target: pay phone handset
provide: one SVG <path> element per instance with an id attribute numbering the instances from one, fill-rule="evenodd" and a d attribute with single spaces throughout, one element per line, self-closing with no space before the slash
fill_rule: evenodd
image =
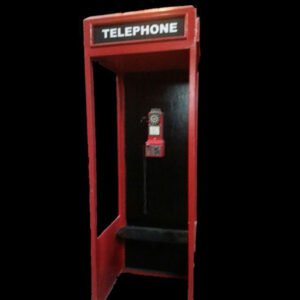
<path id="1" fill-rule="evenodd" d="M 160 108 L 152 108 L 148 114 L 148 138 L 146 142 L 145 149 L 145 156 L 148 157 L 153 157 L 160 158 L 164 156 L 165 149 L 163 137 L 163 114 Z"/>

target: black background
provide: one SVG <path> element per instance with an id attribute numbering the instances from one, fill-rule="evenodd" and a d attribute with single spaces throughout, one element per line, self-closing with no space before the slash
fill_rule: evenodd
<path id="1" fill-rule="evenodd" d="M 18 190 L 22 195 L 18 204 L 21 222 L 18 231 L 23 238 L 16 250 L 19 258 L 27 267 L 19 270 L 18 278 L 29 279 L 30 284 L 26 286 L 27 291 L 15 291 L 21 295 L 30 293 L 32 298 L 41 298 L 41 291 L 52 299 L 90 299 L 90 236 L 89 213 L 88 159 L 87 148 L 83 40 L 82 23 L 83 19 L 90 16 L 168 6 L 193 5 L 198 9 L 201 25 L 201 52 L 199 96 L 199 136 L 198 165 L 198 219 L 197 250 L 195 258 L 195 299 L 202 299 L 207 290 L 208 243 L 207 231 L 209 226 L 208 213 L 208 111 L 208 106 L 207 3 L 203 1 L 132 1 L 110 0 L 109 1 L 85 2 L 64 7 L 47 4 L 40 6 L 28 7 L 21 20 L 15 21 L 18 25 L 12 36 L 12 44 L 15 50 L 14 59 L 16 63 L 13 79 L 22 95 L 17 98 L 18 110 L 14 116 L 20 115 L 24 121 L 18 123 L 18 159 L 22 164 L 17 180 L 21 181 Z M 124 276 L 117 285 L 110 299 L 182 299 L 181 295 L 185 295 L 186 286 L 176 281 L 142 277 Z M 108 157 L 107 161 L 114 160 L 116 156 Z M 144 290 L 143 297 L 138 291 Z"/>

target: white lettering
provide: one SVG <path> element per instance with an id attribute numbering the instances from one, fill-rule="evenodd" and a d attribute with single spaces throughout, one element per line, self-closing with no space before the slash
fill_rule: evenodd
<path id="1" fill-rule="evenodd" d="M 110 31 L 110 37 L 112 38 L 116 38 L 117 36 L 117 28 L 111 28 Z"/>
<path id="2" fill-rule="evenodd" d="M 132 36 L 132 27 L 125 27 L 125 36 Z"/>
<path id="3" fill-rule="evenodd" d="M 138 26 L 134 26 L 133 29 L 133 36 L 137 35 L 135 34 L 139 32 L 140 32 L 140 27 Z"/>
<path id="4" fill-rule="evenodd" d="M 104 39 L 115 38 L 119 38 L 135 36 L 154 35 L 173 33 L 177 33 L 179 29 L 178 26 L 178 22 L 159 22 L 158 24 L 138 25 L 119 27 L 105 28 L 101 30 L 104 37 Z"/>
<path id="5" fill-rule="evenodd" d="M 169 31 L 169 23 L 165 23 L 167 24 L 160 24 L 160 34 L 164 33 L 168 33 Z"/>
<path id="6" fill-rule="evenodd" d="M 150 29 L 151 34 L 153 34 L 153 35 L 158 33 L 159 31 L 159 26 L 156 24 L 155 24 L 151 26 Z"/>
<path id="7" fill-rule="evenodd" d="M 103 34 L 104 32 L 104 37 L 105 39 L 108 38 L 108 33 L 110 29 L 102 29 Z"/>
<path id="8" fill-rule="evenodd" d="M 176 33 L 178 31 L 177 26 L 177 22 L 172 22 L 174 23 L 170 23 L 170 33 Z"/>
<path id="9" fill-rule="evenodd" d="M 124 37 L 124 33 L 121 32 L 121 28 L 118 28 L 118 37 Z"/>
<path id="10" fill-rule="evenodd" d="M 149 25 L 143 26 L 145 25 L 141 26 L 141 35 L 145 35 L 144 34 L 146 31 L 146 35 L 149 35 Z"/>

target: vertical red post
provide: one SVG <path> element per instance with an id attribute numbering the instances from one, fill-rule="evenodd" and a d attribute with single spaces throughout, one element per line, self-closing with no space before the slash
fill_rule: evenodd
<path id="1" fill-rule="evenodd" d="M 198 108 L 197 101 L 198 103 L 197 92 L 197 52 L 196 45 L 193 45 L 190 49 L 190 53 L 189 92 L 189 126 L 188 149 L 188 300 L 194 300 L 194 258 L 196 238 L 197 212 L 197 117 L 198 113 L 197 108 Z"/>
<path id="2" fill-rule="evenodd" d="M 89 56 L 85 52 L 85 67 L 86 101 L 87 125 L 88 146 L 89 166 L 89 173 L 90 195 L 89 194 L 90 202 L 90 218 L 91 240 L 91 262 L 92 284 L 92 300 L 98 300 L 97 281 L 97 186 L 96 163 L 96 143 L 95 120 L 94 100 L 93 75 L 93 71 L 91 61 Z"/>
<path id="3" fill-rule="evenodd" d="M 117 120 L 118 142 L 118 184 L 119 190 L 118 201 L 118 205 L 120 221 L 120 226 L 126 226 L 126 185 L 125 187 L 126 180 L 126 176 L 125 153 L 125 114 L 124 91 L 124 86 L 123 77 L 120 73 L 117 76 Z M 122 261 L 121 266 L 122 272 L 125 268 L 125 258 L 124 243 L 122 246 Z"/>

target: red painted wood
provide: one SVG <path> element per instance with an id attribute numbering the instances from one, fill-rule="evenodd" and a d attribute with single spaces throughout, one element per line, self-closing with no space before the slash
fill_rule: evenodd
<path id="1" fill-rule="evenodd" d="M 90 192 L 89 196 L 90 202 L 90 218 L 91 240 L 91 254 L 92 292 L 92 300 L 98 300 L 97 279 L 98 277 L 96 264 L 97 260 L 97 199 L 96 197 L 97 193 L 96 170 L 96 153 L 95 120 L 94 99 L 93 76 L 93 72 L 90 57 L 85 50 L 85 73 L 86 95 L 87 130 L 88 144 L 89 168 L 89 180 Z M 86 31 L 86 25 L 85 28 Z"/>
<path id="2" fill-rule="evenodd" d="M 197 52 L 196 45 L 190 49 L 190 64 L 189 87 L 189 125 L 188 148 L 188 300 L 194 300 L 194 257 L 196 241 L 197 212 L 197 127 L 198 105 L 198 97 L 197 74 Z"/>
<path id="3" fill-rule="evenodd" d="M 117 75 L 117 119 L 118 141 L 118 190 L 119 194 L 118 205 L 120 222 L 119 227 L 123 227 L 126 226 L 126 175 L 125 152 L 125 115 L 124 92 L 124 84 L 122 75 Z M 125 267 L 125 247 L 123 242 L 122 244 L 121 259 L 121 267 L 123 271 Z"/>
<path id="4" fill-rule="evenodd" d="M 97 273 L 98 295 L 98 299 L 106 299 L 114 285 L 119 275 L 122 271 L 123 263 L 123 259 L 122 252 L 124 252 L 123 246 L 123 242 L 118 240 L 116 234 L 118 230 L 121 226 L 122 221 L 120 217 L 116 217 L 118 218 L 109 226 L 104 230 L 102 234 L 98 237 L 97 242 Z"/>
<path id="5" fill-rule="evenodd" d="M 188 49 L 194 42 L 195 28 L 196 12 L 194 7 L 190 6 L 186 6 L 184 7 L 178 7 L 159 9 L 148 10 L 129 13 L 124 13 L 88 18 L 84 20 L 85 25 L 86 27 L 84 40 L 87 47 L 87 51 L 90 57 L 99 57 L 115 55 L 133 54 L 140 53 L 159 52 L 171 50 L 177 50 Z M 142 21 L 154 19 L 159 19 L 171 17 L 175 17 L 177 16 L 186 16 L 185 27 L 185 35 L 184 37 L 151 39 L 135 41 L 126 41 L 115 43 L 110 43 L 93 45 L 92 40 L 92 26 L 95 25 L 117 23 L 124 23 L 132 21 Z"/>
<path id="6" fill-rule="evenodd" d="M 197 144 L 198 78 L 197 65 L 200 57 L 199 38 L 199 21 L 196 17 L 196 9 L 191 6 L 183 6 L 124 13 L 113 14 L 102 16 L 91 17 L 84 20 L 85 81 L 86 85 L 86 99 L 87 121 L 89 165 L 90 193 L 91 261 L 92 285 L 92 300 L 105 300 L 112 288 L 118 275 L 122 272 L 143 275 L 173 278 L 177 276 L 152 272 L 125 269 L 125 256 L 124 243 L 116 239 L 116 233 L 119 228 L 126 225 L 126 174 L 125 151 L 125 135 L 124 122 L 125 118 L 123 73 L 128 72 L 149 71 L 175 69 L 189 69 L 189 109 L 188 160 L 188 270 L 187 278 L 188 282 L 188 300 L 194 300 L 194 256 L 196 239 L 197 209 Z M 116 73 L 117 79 L 117 121 L 118 143 L 118 193 L 119 217 L 97 238 L 97 185 L 95 117 L 92 61 L 97 61 L 102 65 Z M 185 16 L 185 35 L 181 37 L 174 37 L 133 41 L 126 41 L 97 45 L 93 45 L 91 33 L 93 25 L 120 23 L 177 17 L 178 16 Z"/>

